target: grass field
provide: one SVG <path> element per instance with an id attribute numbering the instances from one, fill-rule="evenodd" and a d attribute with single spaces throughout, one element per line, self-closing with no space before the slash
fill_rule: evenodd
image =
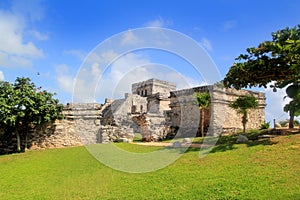
<path id="1" fill-rule="evenodd" d="M 247 144 L 236 144 L 227 138 L 222 138 L 223 142 L 214 148 L 208 156 L 200 159 L 198 149 L 190 149 L 175 162 L 163 169 L 154 172 L 138 174 L 133 174 L 116 171 L 102 164 L 89 154 L 85 147 L 77 147 L 61 149 L 55 149 L 36 151 L 31 151 L 21 154 L 17 154 L 0 156 L 0 199 L 102 199 L 300 199 L 300 134 L 283 136 L 261 141 L 252 141 Z M 156 150 L 162 147 L 150 147 L 119 143 L 119 147 L 129 151 L 138 152 L 147 152 Z"/>

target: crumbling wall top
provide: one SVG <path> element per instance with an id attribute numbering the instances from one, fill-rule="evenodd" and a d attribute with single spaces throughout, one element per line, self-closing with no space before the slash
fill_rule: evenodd
<path id="1" fill-rule="evenodd" d="M 153 78 L 146 81 L 144 81 L 132 84 L 132 92 L 133 94 L 137 94 L 145 97 L 151 95 L 158 93 L 164 93 L 176 90 L 176 85 L 173 83 L 156 79 Z"/>

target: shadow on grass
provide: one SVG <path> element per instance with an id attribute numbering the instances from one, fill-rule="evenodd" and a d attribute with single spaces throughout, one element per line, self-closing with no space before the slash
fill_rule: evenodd
<path id="1" fill-rule="evenodd" d="M 223 152 L 231 150 L 237 149 L 239 144 L 242 144 L 236 142 L 239 135 L 239 133 L 231 135 L 223 136 L 222 136 L 219 138 L 217 143 L 210 152 L 210 153 Z M 247 146 L 248 147 L 252 147 L 260 145 L 273 145 L 277 143 L 271 140 L 269 139 L 271 138 L 260 138 L 260 136 L 265 134 L 267 132 L 263 131 L 253 130 L 246 133 L 243 133 L 243 135 L 247 136 L 247 137 L 249 141 L 245 143 Z M 200 151 L 200 148 L 198 148 L 190 147 L 186 152 L 196 151 Z"/>
<path id="2" fill-rule="evenodd" d="M 234 142 L 230 142 L 221 144 L 217 144 L 210 152 L 212 153 L 221 152 L 225 152 L 225 151 L 237 149 L 237 145 L 243 143 L 236 143 L 236 140 L 232 141 Z M 260 139 L 256 140 L 251 140 L 246 143 L 247 147 L 252 147 L 260 145 L 265 145 L 263 146 L 269 145 L 273 145 L 278 143 L 273 141 L 272 141 L 269 139 Z"/>

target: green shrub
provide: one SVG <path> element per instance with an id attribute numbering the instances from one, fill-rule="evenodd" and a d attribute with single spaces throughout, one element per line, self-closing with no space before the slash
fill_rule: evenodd
<path id="1" fill-rule="evenodd" d="M 265 122 L 261 124 L 260 128 L 261 130 L 265 129 L 269 129 L 270 127 L 270 122 Z"/>
<path id="2" fill-rule="evenodd" d="M 135 133 L 134 135 L 133 142 L 142 142 L 142 135 L 138 133 Z"/>

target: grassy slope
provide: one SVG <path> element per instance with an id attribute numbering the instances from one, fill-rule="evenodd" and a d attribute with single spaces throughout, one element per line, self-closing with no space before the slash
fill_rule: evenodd
<path id="1" fill-rule="evenodd" d="M 155 172 L 140 174 L 129 174 L 113 170 L 101 164 L 90 155 L 84 147 L 77 147 L 65 149 L 54 149 L 42 151 L 33 151 L 22 154 L 0 156 L 0 199 L 300 199 L 300 134 L 289 136 L 283 136 L 275 138 L 270 142 L 254 142 L 249 145 L 243 144 L 224 144 L 215 148 L 214 152 L 199 160 L 197 149 L 191 149 L 178 160 L 166 168 Z M 130 151 L 143 152 L 160 148 L 158 147 L 149 147 L 126 144 L 119 144 L 119 146 Z"/>

